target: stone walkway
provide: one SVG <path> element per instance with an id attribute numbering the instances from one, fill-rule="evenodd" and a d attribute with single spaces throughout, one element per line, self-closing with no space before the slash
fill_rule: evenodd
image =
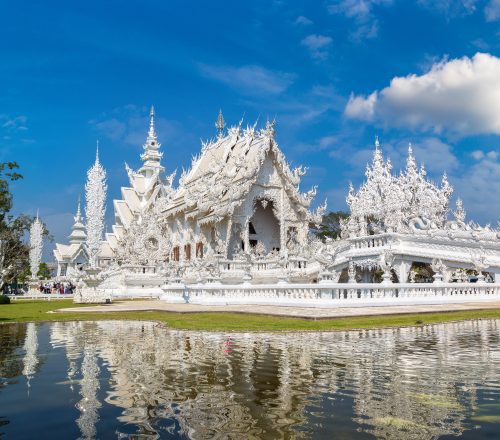
<path id="1" fill-rule="evenodd" d="M 500 309 L 500 301 L 496 301 L 476 303 L 448 304 L 426 305 L 367 307 L 350 307 L 330 309 L 320 308 L 291 307 L 264 305 L 237 305 L 215 306 L 188 304 L 171 304 L 158 300 L 134 300 L 132 301 L 117 301 L 108 305 L 99 305 L 81 308 L 66 308 L 57 310 L 57 312 L 114 312 L 137 311 L 159 311 L 183 313 L 202 312 L 226 312 L 251 313 L 265 315 L 296 317 L 311 319 L 320 319 L 344 317 L 380 315 L 441 312 L 470 310 L 493 309 Z"/>

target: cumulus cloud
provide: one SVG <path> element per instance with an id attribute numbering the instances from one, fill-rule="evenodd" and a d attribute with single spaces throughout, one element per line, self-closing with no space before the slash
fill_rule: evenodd
<path id="1" fill-rule="evenodd" d="M 328 56 L 327 48 L 332 44 L 332 38 L 324 35 L 311 34 L 304 38 L 301 42 L 302 45 L 306 47 L 309 51 L 312 57 L 316 59 L 326 59 Z"/>
<path id="2" fill-rule="evenodd" d="M 367 38 L 373 38 L 377 36 L 379 27 L 378 20 L 375 15 L 374 12 L 375 7 L 391 5 L 394 0 L 338 0 L 328 6 L 328 13 L 337 15 L 339 14 L 351 19 L 356 23 L 356 29 L 352 32 L 351 37 L 356 40 L 361 40 Z"/>
<path id="3" fill-rule="evenodd" d="M 220 82 L 227 85 L 243 94 L 249 95 L 262 94 L 278 94 L 284 91 L 293 83 L 295 76 L 289 73 L 270 70 L 258 65 L 247 65 L 238 67 L 232 66 L 220 66 L 204 64 L 199 64 L 200 73 L 206 77 Z"/>
<path id="4" fill-rule="evenodd" d="M 379 91 L 375 91 L 366 96 L 352 94 L 343 112 L 349 118 L 375 122 L 387 126 L 408 128 L 439 133 L 446 132 L 458 136 L 478 134 L 500 134 L 500 62 L 500 58 L 484 53 L 478 53 L 473 57 L 442 61 L 434 64 L 428 72 L 422 75 L 411 74 L 405 77 L 396 77 L 392 79 L 389 86 Z"/>

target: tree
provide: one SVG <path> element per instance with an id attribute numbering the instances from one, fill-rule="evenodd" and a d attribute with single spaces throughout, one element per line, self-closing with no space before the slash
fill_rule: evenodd
<path id="1" fill-rule="evenodd" d="M 322 222 L 319 228 L 314 231 L 317 236 L 323 240 L 327 237 L 334 239 L 340 237 L 341 231 L 341 226 L 340 221 L 349 218 L 349 213 L 342 211 L 335 211 L 327 214 L 323 216 Z"/>
<path id="2" fill-rule="evenodd" d="M 15 171 L 15 170 L 19 169 L 19 165 L 15 162 L 5 162 L 0 164 L 0 228 L 5 222 L 7 213 L 11 210 L 13 202 L 13 197 L 10 190 L 9 181 L 15 181 L 22 178 L 22 175 Z"/>
<path id="3" fill-rule="evenodd" d="M 39 269 L 37 275 L 39 279 L 49 279 L 51 276 L 51 272 L 46 262 L 41 262 L 39 266 Z"/>
<path id="4" fill-rule="evenodd" d="M 21 179 L 22 175 L 15 171 L 20 168 L 16 162 L 0 163 L 0 239 L 2 242 L 2 248 L 0 254 L 0 269 L 3 269 L 2 282 L 25 281 L 29 275 L 30 271 L 29 266 L 29 245 L 25 240 L 28 232 L 35 218 L 24 214 L 16 216 L 10 214 L 13 204 L 13 197 L 11 192 L 9 183 Z M 52 240 L 47 228 L 43 224 L 43 237 Z"/>

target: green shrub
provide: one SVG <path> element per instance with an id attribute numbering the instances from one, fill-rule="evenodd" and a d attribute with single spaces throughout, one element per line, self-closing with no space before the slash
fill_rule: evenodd
<path id="1" fill-rule="evenodd" d="M 10 304 L 10 298 L 8 296 L 4 295 L 0 295 L 0 304 Z"/>

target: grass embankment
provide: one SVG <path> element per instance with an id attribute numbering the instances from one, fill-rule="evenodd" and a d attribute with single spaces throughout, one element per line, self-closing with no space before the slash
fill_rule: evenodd
<path id="1" fill-rule="evenodd" d="M 156 311 L 80 313 L 76 312 L 66 313 L 46 313 L 62 308 L 87 306 L 74 304 L 69 300 L 45 301 L 24 301 L 15 301 L 8 305 L 0 305 L 0 323 L 44 321 L 139 320 L 145 320 L 163 322 L 169 327 L 177 329 L 201 330 L 240 331 L 290 331 L 297 330 L 320 331 L 410 326 L 470 319 L 489 318 L 500 318 L 500 309 L 477 310 L 437 313 L 428 313 L 397 315 L 385 315 L 314 320 L 297 318 L 244 314 L 225 312 L 179 313 Z"/>

